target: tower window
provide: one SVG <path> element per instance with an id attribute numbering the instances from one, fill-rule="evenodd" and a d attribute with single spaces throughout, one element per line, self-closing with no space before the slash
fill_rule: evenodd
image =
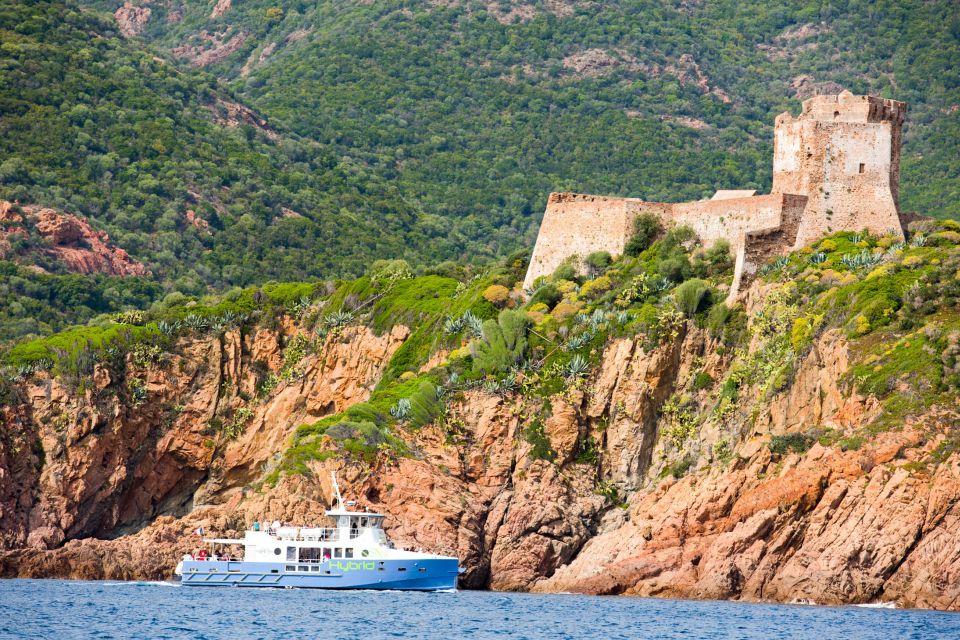
<path id="1" fill-rule="evenodd" d="M 865 169 L 865 163 L 859 163 L 859 173 L 862 174 L 864 173 Z"/>
<path id="2" fill-rule="evenodd" d="M 835 111 L 833 115 L 836 120 L 839 117 L 840 113 L 839 111 Z"/>

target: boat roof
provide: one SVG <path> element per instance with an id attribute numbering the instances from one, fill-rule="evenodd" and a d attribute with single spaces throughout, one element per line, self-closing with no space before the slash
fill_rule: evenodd
<path id="1" fill-rule="evenodd" d="M 333 517 L 346 515 L 349 516 L 359 516 L 381 518 L 386 518 L 383 514 L 365 511 L 352 511 L 342 508 L 338 509 L 330 509 L 325 512 L 327 516 Z"/>

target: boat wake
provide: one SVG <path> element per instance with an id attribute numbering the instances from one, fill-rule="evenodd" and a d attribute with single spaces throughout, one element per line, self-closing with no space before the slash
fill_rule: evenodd
<path id="1" fill-rule="evenodd" d="M 854 606 L 862 608 L 868 608 L 891 609 L 897 609 L 896 603 L 892 602 L 876 602 L 874 603 L 867 603 L 855 604 Z"/>

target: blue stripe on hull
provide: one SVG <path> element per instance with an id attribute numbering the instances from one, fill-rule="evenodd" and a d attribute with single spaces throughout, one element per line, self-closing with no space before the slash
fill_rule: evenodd
<path id="1" fill-rule="evenodd" d="M 342 561 L 335 560 L 318 564 L 204 561 L 184 561 L 181 583 L 190 586 L 212 586 L 342 589 L 420 590 L 425 591 L 456 589 L 459 562 L 455 559 L 426 559 L 428 560 Z M 300 567 L 307 567 L 309 571 L 300 571 Z M 292 572 L 286 567 L 296 567 Z"/>

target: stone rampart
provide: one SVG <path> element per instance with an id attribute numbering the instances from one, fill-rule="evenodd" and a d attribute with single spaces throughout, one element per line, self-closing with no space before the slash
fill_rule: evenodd
<path id="1" fill-rule="evenodd" d="M 869 96 L 855 96 L 846 91 L 836 96 L 816 96 L 805 101 L 800 115 L 780 114 L 775 124 L 772 194 L 758 197 L 753 190 L 720 190 L 709 200 L 670 204 L 623 198 L 566 193 L 551 193 L 523 286 L 530 289 L 537 278 L 551 274 L 565 259 L 604 250 L 616 256 L 623 253 L 636 217 L 645 211 L 654 213 L 667 225 L 689 225 L 706 246 L 726 238 L 737 260 L 731 298 L 753 277 L 761 264 L 775 256 L 841 230 L 866 230 L 879 234 L 905 235 L 899 205 L 900 146 L 906 103 Z"/>

